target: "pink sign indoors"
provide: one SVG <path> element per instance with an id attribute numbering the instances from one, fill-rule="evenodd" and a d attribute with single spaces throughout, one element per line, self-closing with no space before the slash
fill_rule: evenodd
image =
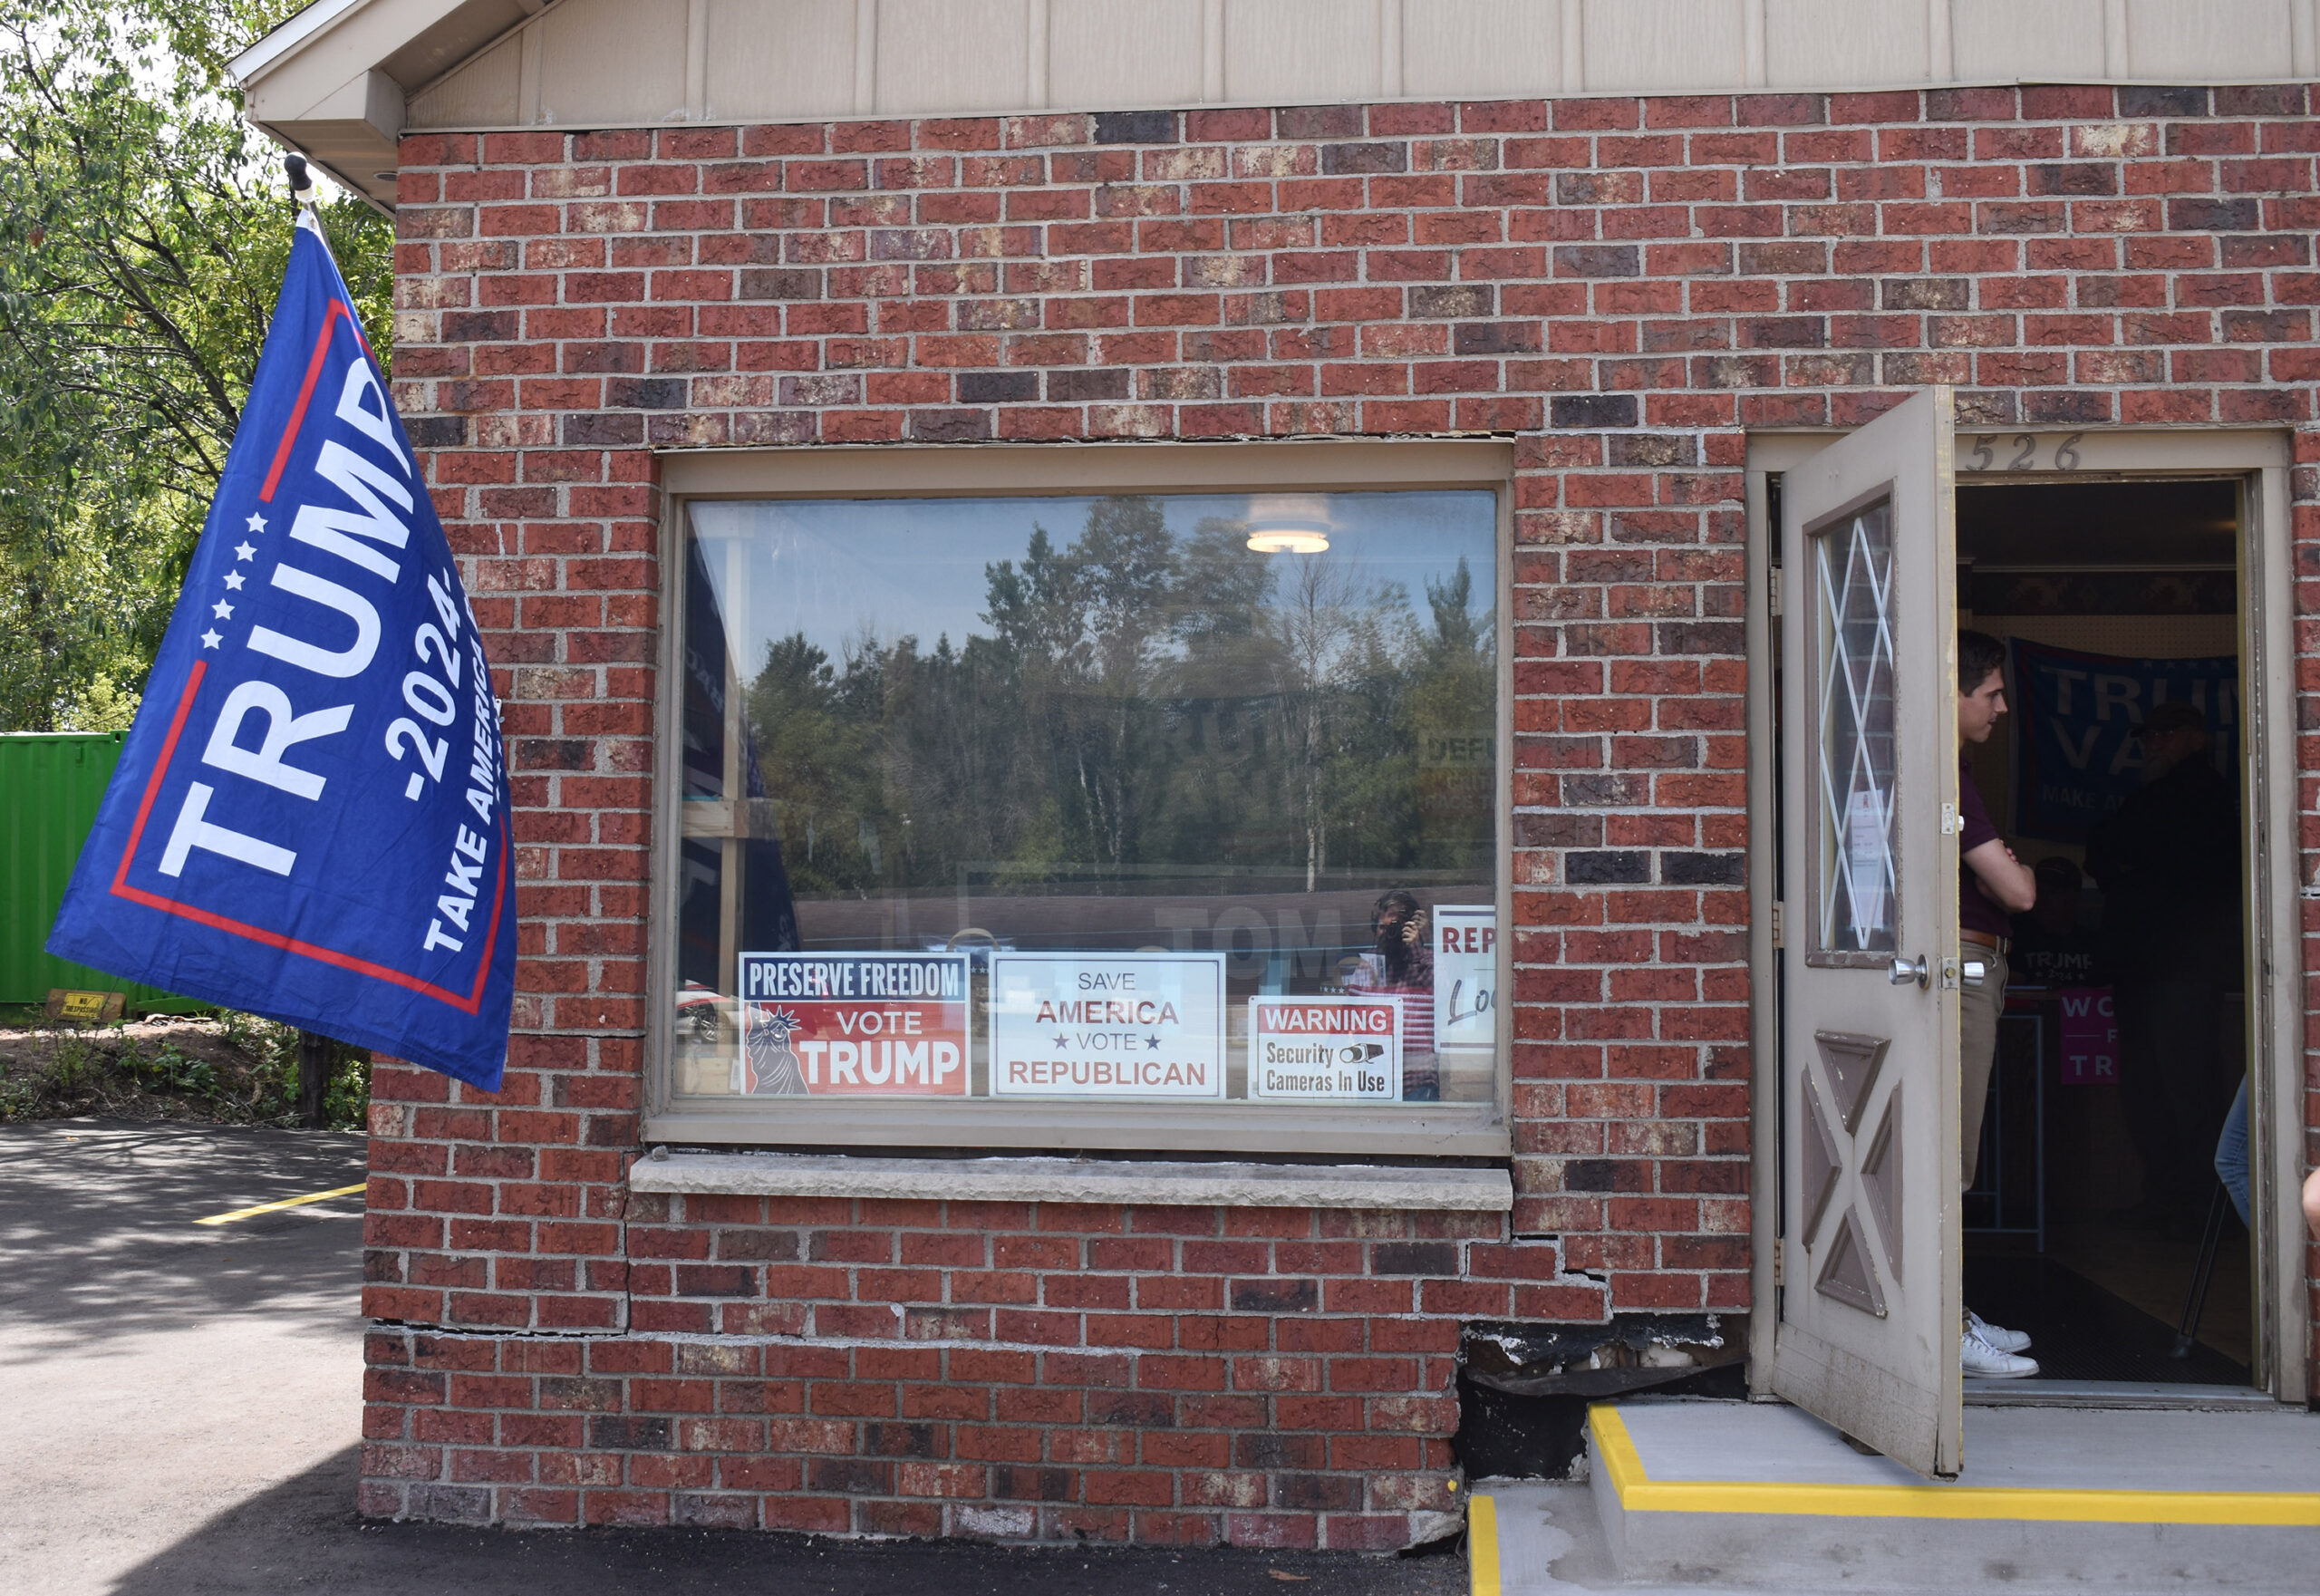
<path id="1" fill-rule="evenodd" d="M 2061 1081 L 2064 1086 L 2113 1086 L 2119 1083 L 2117 1030 L 2112 991 L 2109 987 L 2073 987 L 2059 991 Z"/>

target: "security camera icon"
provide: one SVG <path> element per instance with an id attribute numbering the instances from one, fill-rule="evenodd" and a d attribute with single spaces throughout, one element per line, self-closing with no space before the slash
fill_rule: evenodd
<path id="1" fill-rule="evenodd" d="M 1350 1065 L 1365 1063 L 1379 1059 L 1386 1049 L 1382 1044 L 1373 1043 L 1355 1043 L 1342 1048 L 1340 1051 L 1340 1062 Z"/>

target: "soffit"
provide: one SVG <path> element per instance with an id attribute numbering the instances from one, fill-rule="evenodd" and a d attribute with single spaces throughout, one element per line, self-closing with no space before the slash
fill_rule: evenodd
<path id="1" fill-rule="evenodd" d="M 1600 94 L 1816 92 L 2022 82 L 2219 83 L 2300 81 L 2320 75 L 2320 0 L 319 0 L 236 63 L 256 121 L 289 144 L 335 139 L 340 160 L 390 171 L 396 131 L 618 127 L 822 120 Z M 382 83 L 405 101 L 400 120 L 347 116 L 353 98 L 381 106 Z M 372 197 L 390 202 L 392 183 L 350 173 Z M 365 73 L 379 79 L 360 97 L 346 90 Z"/>

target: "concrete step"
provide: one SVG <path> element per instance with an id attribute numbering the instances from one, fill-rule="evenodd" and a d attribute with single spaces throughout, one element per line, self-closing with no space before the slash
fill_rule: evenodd
<path id="1" fill-rule="evenodd" d="M 1637 1399 L 1596 1405 L 1590 1413 L 1590 1479 L 1607 1549 L 1620 1580 L 1778 1590 L 2048 1587 L 2118 1592 L 2178 1591 L 2314 1591 L 2320 1580 L 2320 1417 L 2289 1410 L 2209 1412 L 1969 1407 L 1965 1416 L 1965 1472 L 1957 1483 L 1930 1484 L 1886 1458 L 1856 1454 L 1829 1425 L 1781 1404 Z"/>

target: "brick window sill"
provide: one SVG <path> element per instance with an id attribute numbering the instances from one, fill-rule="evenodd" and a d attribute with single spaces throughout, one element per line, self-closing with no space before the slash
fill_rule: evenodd
<path id="1" fill-rule="evenodd" d="M 948 1160 L 726 1153 L 666 1153 L 639 1160 L 629 1171 L 630 1188 L 643 1193 L 1157 1205 L 1504 1212 L 1513 1207 L 1512 1179 L 1503 1169 L 1078 1160 L 1039 1157 Z"/>

